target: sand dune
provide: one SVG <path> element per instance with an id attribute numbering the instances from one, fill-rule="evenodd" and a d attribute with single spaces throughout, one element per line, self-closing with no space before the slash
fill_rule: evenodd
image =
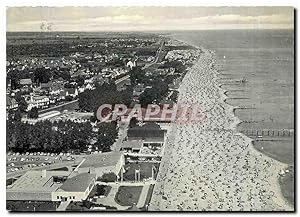
<path id="1" fill-rule="evenodd" d="M 217 83 L 217 72 L 214 68 L 215 63 L 214 54 L 209 51 L 205 51 L 197 62 L 185 76 L 179 90 L 179 101 L 195 103 L 200 105 L 205 116 L 204 120 L 200 123 L 186 124 L 173 124 L 172 129 L 168 134 L 165 152 L 151 202 L 150 210 L 203 210 L 207 211 L 238 210 L 248 211 L 253 210 L 267 211 L 274 210 L 292 210 L 281 194 L 278 182 L 278 171 L 286 166 L 256 151 L 253 147 L 249 138 L 237 132 L 236 125 L 240 122 L 233 114 L 232 107 L 224 102 L 225 96 Z"/>

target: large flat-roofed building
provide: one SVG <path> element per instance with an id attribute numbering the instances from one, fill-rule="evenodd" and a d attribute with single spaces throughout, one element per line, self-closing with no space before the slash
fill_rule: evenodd
<path id="1" fill-rule="evenodd" d="M 95 184 L 96 179 L 106 173 L 113 173 L 118 176 L 125 163 L 123 152 L 108 152 L 110 153 L 105 153 L 89 155 L 84 159 L 80 163 L 74 171 L 53 171 L 39 170 L 28 171 L 13 183 L 7 187 L 6 192 L 7 200 L 42 201 L 81 201 L 87 198 Z"/>
<path id="2" fill-rule="evenodd" d="M 52 201 L 52 192 L 56 191 L 62 184 L 62 180 L 66 179 L 71 173 L 67 171 L 49 171 L 43 170 L 41 171 L 28 171 L 22 176 L 9 186 L 7 188 L 6 192 L 7 200 L 21 200 Z"/>
<path id="3" fill-rule="evenodd" d="M 122 168 L 125 164 L 125 161 L 124 156 L 122 152 L 109 152 L 107 153 L 93 154 L 86 157 L 79 167 L 77 172 L 82 173 L 93 172 L 95 173 L 97 177 L 101 177 L 104 173 L 113 173 L 117 175 L 118 176 Z"/>
<path id="4" fill-rule="evenodd" d="M 86 200 L 86 199 L 91 191 L 95 184 L 96 176 L 95 174 L 87 173 L 81 173 L 79 174 L 67 179 L 60 187 L 60 188 L 53 192 L 52 193 L 52 201 L 79 201 Z"/>
<path id="5" fill-rule="evenodd" d="M 45 170 L 41 171 L 29 171 L 22 176 L 11 185 L 7 187 L 6 194 L 7 200 L 44 201 L 81 201 L 86 199 L 91 191 L 95 184 L 96 176 L 95 174 L 87 173 L 71 173 L 67 171 L 48 171 Z"/>

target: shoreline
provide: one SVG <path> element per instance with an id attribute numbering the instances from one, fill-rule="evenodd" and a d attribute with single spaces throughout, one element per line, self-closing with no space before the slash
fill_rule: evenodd
<path id="1" fill-rule="evenodd" d="M 268 180 L 264 180 L 269 186 L 271 183 L 270 191 L 276 191 L 272 193 L 275 194 L 268 199 L 273 199 L 272 202 L 267 205 L 263 203 L 266 209 L 262 209 L 261 205 L 258 206 L 253 204 L 251 205 L 248 204 L 243 210 L 274 210 L 289 210 L 293 208 L 287 206 L 286 201 L 282 194 L 279 184 L 279 179 L 278 174 L 281 169 L 286 168 L 286 165 L 271 158 L 263 154 L 254 148 L 252 143 L 252 139 L 237 131 L 237 125 L 242 122 L 235 116 L 233 111 L 234 107 L 226 103 L 227 96 L 225 94 L 226 91 L 219 86 L 217 81 L 219 72 L 215 69 L 214 65 L 216 62 L 214 52 L 205 49 L 197 46 L 191 45 L 205 52 L 200 57 L 198 61 L 192 66 L 185 76 L 182 82 L 190 77 L 192 72 L 197 73 L 199 69 L 205 69 L 207 73 L 211 73 L 210 79 L 214 78 L 213 79 L 210 89 L 211 92 L 218 97 L 206 97 L 205 99 L 209 105 L 213 107 L 212 103 L 218 103 L 221 108 L 217 108 L 219 113 L 223 113 L 222 114 L 226 120 L 223 120 L 223 123 L 219 124 L 213 119 L 217 119 L 212 116 L 208 118 L 213 122 L 203 128 L 207 128 L 201 131 L 204 133 L 211 132 L 212 125 L 215 125 L 216 127 L 212 129 L 218 129 L 218 131 L 223 131 L 225 130 L 232 131 L 231 135 L 225 135 L 230 137 L 231 142 L 236 141 L 235 137 L 239 137 L 237 142 L 239 146 L 244 143 L 247 147 L 242 150 L 247 150 L 248 152 L 252 152 L 252 154 L 247 156 L 249 158 L 254 158 L 260 157 L 262 162 L 267 162 L 271 165 L 269 167 L 273 166 L 273 169 L 270 168 L 271 171 L 275 171 L 278 173 L 272 173 L 272 172 L 268 174 Z M 186 210 L 202 210 L 200 209 L 211 210 L 208 208 L 212 208 L 212 204 L 207 204 L 206 203 L 207 207 L 203 204 L 194 203 L 194 208 L 189 207 L 189 204 L 183 205 L 185 200 L 179 200 L 177 201 L 181 207 L 174 207 L 171 209 L 172 205 L 172 198 L 168 202 L 164 209 L 161 205 L 155 204 L 155 200 L 159 200 L 161 202 L 168 200 L 168 196 L 164 196 L 165 192 L 158 192 L 157 186 L 154 190 L 156 194 L 151 202 L 151 206 L 153 210 L 172 210 L 175 208 L 175 210 L 181 209 Z M 176 160 L 181 160 L 185 162 L 187 156 L 181 156 L 181 158 Z M 186 129 L 181 129 L 183 126 L 173 126 L 185 132 Z M 173 170 L 177 169 L 178 165 L 174 162 L 173 166 Z M 165 182 L 166 178 L 165 177 L 161 177 L 162 180 L 158 180 L 158 182 Z M 185 84 L 181 84 L 180 89 L 191 89 L 187 87 L 181 87 Z M 211 133 L 220 135 L 220 137 L 225 136 L 218 132 Z M 200 79 L 205 78 L 206 74 L 204 74 L 198 78 Z M 159 199 L 161 193 L 162 194 L 166 199 Z M 221 205 L 214 210 L 223 210 L 223 207 L 220 208 Z M 215 140 L 214 135 L 209 135 L 209 133 L 207 138 L 211 137 Z M 167 171 L 166 176 L 174 176 Z M 198 145 L 200 141 L 191 141 Z M 176 194 L 170 194 L 171 197 L 176 197 Z M 185 92 L 179 91 L 181 92 L 180 97 L 186 97 L 181 95 Z M 172 149 L 177 148 L 175 143 Z M 175 39 L 181 42 L 187 44 L 186 42 L 182 41 Z M 204 64 L 200 61 L 204 58 Z M 176 199 L 173 199 L 173 203 L 176 203 Z M 211 196 L 206 194 L 205 198 Z M 218 155 L 219 150 L 215 150 Z M 217 192 L 219 191 L 211 193 L 214 194 L 219 193 Z M 175 155 L 180 155 L 182 154 L 175 153 Z M 198 90 L 192 90 L 196 93 Z M 252 189 L 243 189 L 247 191 Z M 194 177 L 201 179 L 201 174 L 200 177 Z M 228 126 L 227 120 L 230 122 Z M 237 209 L 232 210 L 239 210 L 239 208 L 235 208 Z M 176 138 L 180 136 L 175 135 Z M 191 128 L 189 126 L 185 128 Z M 183 140 L 187 140 L 184 137 Z M 240 177 L 234 177 L 238 179 Z M 168 183 L 164 183 L 163 186 L 166 184 Z M 206 113 L 208 115 L 212 114 Z M 183 177 L 178 177 L 181 179 Z M 175 184 L 179 184 L 178 182 Z M 229 207 L 231 206 L 229 203 Z M 221 120 L 218 121 L 222 122 Z M 202 127 L 204 126 L 197 126 Z M 235 196 L 238 197 L 238 195 Z"/>
<path id="2" fill-rule="evenodd" d="M 219 88 L 220 93 L 223 93 L 223 102 L 232 108 L 233 109 L 229 113 L 233 113 L 234 117 L 238 120 L 235 126 L 235 129 L 241 134 L 249 139 L 250 139 L 251 145 L 253 149 L 259 153 L 263 154 L 265 157 L 270 158 L 280 164 L 284 165 L 282 169 L 283 170 L 287 170 L 290 166 L 290 164 L 286 163 L 283 162 L 277 159 L 258 149 L 254 146 L 254 140 L 238 130 L 238 126 L 243 123 L 245 122 L 241 120 L 240 120 L 235 111 L 237 109 L 245 109 L 239 106 L 233 106 L 226 102 L 226 101 L 229 97 L 227 95 L 227 90 L 224 88 L 222 88 L 222 84 L 219 81 L 220 78 L 217 76 L 222 74 L 216 69 L 214 69 L 215 73 L 216 73 L 217 77 L 215 80 L 218 90 Z M 171 35 L 167 36 L 173 40 L 178 41 L 186 45 L 190 45 L 196 49 L 205 50 L 215 54 L 216 51 L 214 51 L 207 49 L 202 46 L 198 46 L 189 42 L 182 40 L 176 39 L 174 36 Z M 289 200 L 282 195 L 284 195 L 280 184 L 280 179 L 283 177 L 277 176 L 277 183 L 279 186 L 280 192 L 282 197 L 290 206 L 290 207 L 294 209 L 294 205 L 287 201 Z M 214 56 L 215 62 L 217 62 L 215 55 Z M 281 170 L 278 171 L 278 175 L 280 171 Z"/>
<path id="3" fill-rule="evenodd" d="M 220 90 L 220 92 L 223 92 L 224 97 L 223 102 L 229 106 L 232 107 L 232 110 L 230 111 L 238 121 L 235 126 L 234 128 L 242 135 L 248 138 L 254 151 L 255 151 L 258 153 L 263 154 L 264 157 L 269 158 L 275 161 L 276 161 L 277 164 L 282 164 L 281 169 L 285 170 L 285 169 L 289 167 L 289 164 L 284 163 L 266 154 L 255 148 L 254 144 L 254 140 L 246 135 L 238 131 L 238 125 L 239 125 L 245 121 L 240 120 L 236 114 L 235 113 L 235 109 L 244 109 L 238 106 L 232 106 L 226 102 L 226 99 L 228 99 L 228 97 L 225 93 L 227 92 L 227 90 L 222 88 L 220 84 L 217 84 L 217 86 Z M 281 170 L 276 171 L 276 172 L 272 178 L 275 179 L 272 181 L 276 183 L 277 191 L 279 188 L 279 192 L 280 194 L 282 199 L 290 206 L 294 209 L 294 208 L 283 195 L 279 180 L 280 180 L 280 176 L 278 175 L 280 171 Z M 217 74 L 221 74 L 217 71 L 219 70 L 216 70 Z M 216 83 L 218 83 L 217 80 Z"/>

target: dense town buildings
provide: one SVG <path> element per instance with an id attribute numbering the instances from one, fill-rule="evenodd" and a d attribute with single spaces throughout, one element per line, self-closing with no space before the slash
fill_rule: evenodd
<path id="1" fill-rule="evenodd" d="M 176 103 L 177 87 L 186 69 L 200 52 L 175 50 L 176 46 L 166 39 L 152 35 L 132 35 L 115 37 L 92 38 L 88 36 L 76 37 L 72 39 L 54 36 L 49 42 L 54 47 L 59 46 L 63 39 L 66 43 L 61 53 L 55 53 L 41 49 L 37 44 L 29 42 L 22 47 L 8 37 L 7 82 L 7 120 L 9 127 L 7 165 L 7 200 L 12 204 L 17 201 L 36 203 L 47 202 L 56 204 L 56 210 L 64 210 L 74 203 L 92 201 L 92 207 L 104 208 L 116 206 L 123 210 L 125 208 L 119 205 L 109 204 L 95 196 L 95 189 L 107 182 L 104 186 L 110 187 L 138 182 L 151 196 L 166 140 L 166 134 L 169 129 L 171 121 L 161 117 L 161 112 L 151 117 L 146 117 L 146 108 L 142 108 L 142 117 L 132 124 L 129 112 L 117 117 L 116 123 L 100 123 L 95 113 L 97 107 L 104 103 L 124 103 L 131 108 L 140 103 L 144 106 L 153 103 L 159 105 Z M 148 202 L 139 202 L 137 209 L 145 208 Z M 30 133 L 23 136 L 18 135 L 19 129 Z M 38 43 L 49 43 L 36 38 Z"/>

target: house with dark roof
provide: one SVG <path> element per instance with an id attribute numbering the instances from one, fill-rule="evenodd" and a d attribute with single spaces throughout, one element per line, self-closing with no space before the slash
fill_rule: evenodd
<path id="1" fill-rule="evenodd" d="M 153 122 L 147 122 L 140 126 L 136 126 L 128 129 L 127 134 L 127 139 L 128 141 L 139 140 L 143 140 L 143 146 L 147 147 L 152 146 L 163 146 L 166 132 L 166 130 L 161 129 L 161 128 L 157 123 Z"/>
<path id="2" fill-rule="evenodd" d="M 161 128 L 157 123 L 153 122 L 148 122 L 146 123 L 145 123 L 140 126 L 135 126 L 131 128 L 129 128 L 127 133 L 128 139 L 133 140 L 143 140 L 151 138 L 161 138 L 163 139 L 166 132 L 166 131 L 161 129 Z"/>
<path id="3" fill-rule="evenodd" d="M 53 95 L 59 95 L 61 90 L 63 90 L 63 85 L 56 83 L 57 84 L 52 84 L 51 88 L 50 89 L 50 94 Z"/>
<path id="4" fill-rule="evenodd" d="M 46 91 L 50 91 L 50 90 L 52 86 L 52 82 L 48 82 L 46 83 L 40 83 L 40 86 L 41 90 Z"/>

